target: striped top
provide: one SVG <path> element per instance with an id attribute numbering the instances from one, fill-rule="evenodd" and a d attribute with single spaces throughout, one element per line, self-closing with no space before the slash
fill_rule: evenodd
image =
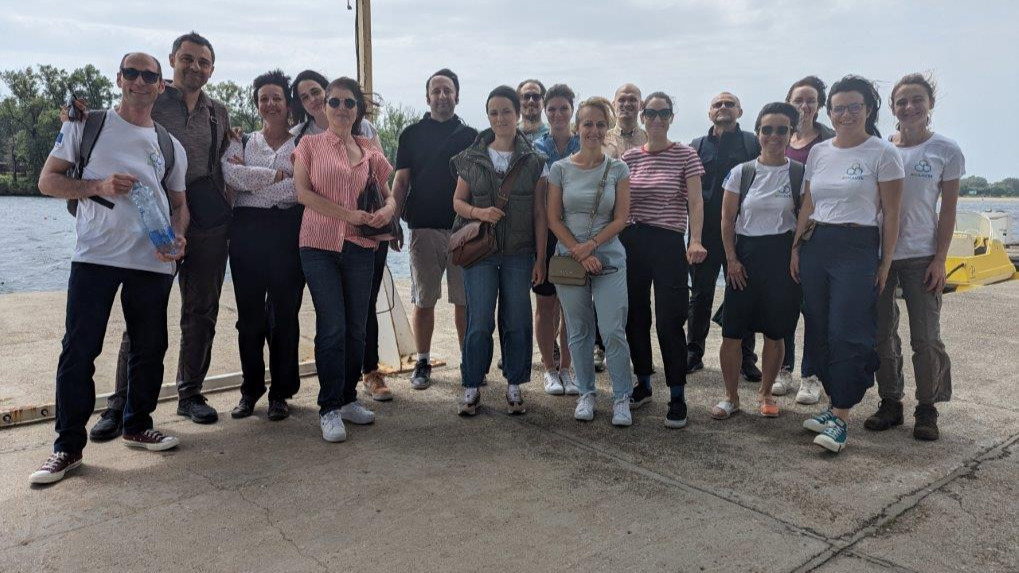
<path id="1" fill-rule="evenodd" d="M 622 157 L 630 169 L 630 224 L 639 223 L 685 233 L 688 219 L 687 179 L 704 175 L 704 169 L 695 149 L 681 143 L 674 143 L 667 148 L 653 153 L 646 151 L 646 146 L 635 147 L 624 153 Z"/>
<path id="2" fill-rule="evenodd" d="M 371 140 L 358 136 L 353 137 L 363 152 L 362 160 L 350 165 L 342 140 L 329 130 L 323 133 L 303 137 L 293 154 L 294 164 L 300 163 L 308 172 L 312 191 L 348 210 L 356 210 L 358 198 L 367 184 L 369 171 L 379 184 L 386 182 L 393 168 Z M 371 249 L 377 248 L 378 241 L 360 236 L 356 228 L 344 221 L 321 214 L 310 208 L 305 208 L 300 233 L 299 246 L 341 252 L 345 241 L 349 241 L 359 246 Z"/>

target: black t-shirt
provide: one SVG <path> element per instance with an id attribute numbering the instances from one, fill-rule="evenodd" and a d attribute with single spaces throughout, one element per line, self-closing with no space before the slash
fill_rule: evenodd
<path id="1" fill-rule="evenodd" d="M 434 121 L 427 112 L 420 121 L 407 127 L 400 135 L 395 170 L 410 169 L 410 182 L 405 203 L 403 218 L 411 229 L 418 228 L 448 229 L 452 227 L 455 216 L 452 204 L 457 179 L 450 167 L 450 159 L 472 144 L 479 132 L 465 124 L 456 116 L 444 122 Z"/>

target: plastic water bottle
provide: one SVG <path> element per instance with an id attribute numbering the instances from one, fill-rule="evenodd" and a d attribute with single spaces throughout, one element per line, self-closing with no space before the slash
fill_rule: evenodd
<path id="1" fill-rule="evenodd" d="M 142 230 L 148 237 L 157 250 L 163 254 L 172 255 L 177 255 L 176 237 L 167 215 L 163 210 L 152 189 L 148 186 L 136 182 L 129 193 L 129 197 L 133 204 L 138 208 Z"/>

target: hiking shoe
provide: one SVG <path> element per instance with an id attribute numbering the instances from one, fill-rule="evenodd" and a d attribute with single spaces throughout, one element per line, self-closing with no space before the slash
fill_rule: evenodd
<path id="1" fill-rule="evenodd" d="M 335 409 L 320 415 L 320 425 L 322 436 L 325 441 L 334 443 L 346 441 L 346 432 L 339 409 Z"/>
<path id="2" fill-rule="evenodd" d="M 823 433 L 827 427 L 833 423 L 837 418 L 829 408 L 817 415 L 803 422 L 803 427 L 806 429 L 816 433 Z"/>
<path id="3" fill-rule="evenodd" d="M 267 416 L 270 421 L 279 421 L 289 417 L 290 414 L 287 402 L 283 400 L 270 399 L 268 406 Z"/>
<path id="4" fill-rule="evenodd" d="M 688 358 L 687 374 L 692 374 L 696 372 L 704 369 L 704 365 L 702 359 L 698 358 Z"/>
<path id="5" fill-rule="evenodd" d="M 793 387 L 793 382 L 791 372 L 784 369 L 780 369 L 771 390 L 772 396 L 785 396 Z"/>
<path id="6" fill-rule="evenodd" d="M 101 415 L 99 420 L 94 424 L 89 433 L 90 439 L 97 442 L 110 440 L 120 436 L 123 428 L 123 415 L 122 411 L 107 408 Z"/>
<path id="7" fill-rule="evenodd" d="M 458 404 L 458 414 L 461 416 L 472 416 L 476 415 L 478 406 L 480 402 L 480 393 L 478 388 L 465 388 L 463 397 Z"/>
<path id="8" fill-rule="evenodd" d="M 622 427 L 626 427 L 632 425 L 632 417 L 630 409 L 630 403 L 628 395 L 626 397 L 615 399 L 613 402 L 613 410 L 612 425 Z"/>
<path id="9" fill-rule="evenodd" d="M 566 394 L 559 374 L 549 370 L 545 370 L 543 377 L 544 390 L 547 394 L 557 396 Z"/>
<path id="10" fill-rule="evenodd" d="M 199 424 L 210 424 L 215 423 L 218 419 L 218 414 L 215 409 L 207 405 L 207 401 L 205 397 L 198 393 L 197 395 L 179 400 L 177 411 L 178 415 L 186 417 Z"/>
<path id="11" fill-rule="evenodd" d="M 54 452 L 49 457 L 45 463 L 36 471 L 30 475 L 29 481 L 33 484 L 50 484 L 55 483 L 63 479 L 68 471 L 75 469 L 81 465 L 83 458 L 81 453 L 73 454 L 65 452 Z"/>
<path id="12" fill-rule="evenodd" d="M 802 379 L 799 390 L 797 393 L 795 400 L 797 404 L 810 405 L 817 404 L 820 400 L 822 389 L 822 385 L 816 376 L 811 376 Z"/>
<path id="13" fill-rule="evenodd" d="M 596 346 L 594 350 L 594 355 L 593 355 L 595 370 L 597 372 L 603 372 L 605 369 L 605 353 L 604 349 Z"/>
<path id="14" fill-rule="evenodd" d="M 432 384 L 430 379 L 432 368 L 428 361 L 424 359 L 419 359 L 415 365 L 411 380 L 411 387 L 416 390 L 423 390 L 428 388 Z"/>
<path id="15" fill-rule="evenodd" d="M 684 400 L 670 400 L 669 405 L 665 420 L 665 425 L 667 428 L 678 429 L 687 426 L 687 406 Z"/>
<path id="16" fill-rule="evenodd" d="M 341 407 L 338 411 L 342 420 L 358 425 L 365 425 L 372 424 L 375 420 L 375 416 L 374 412 L 368 409 L 360 403 L 361 402 L 356 400 Z"/>
<path id="17" fill-rule="evenodd" d="M 747 362 L 742 365 L 741 374 L 744 381 L 751 383 L 757 383 L 761 381 L 763 377 L 761 370 L 753 363 Z"/>
<path id="18" fill-rule="evenodd" d="M 833 422 L 824 429 L 825 430 L 815 437 L 814 443 L 834 453 L 838 453 L 847 447 L 847 424 L 836 417 Z"/>
<path id="19" fill-rule="evenodd" d="M 639 382 L 633 387 L 630 399 L 630 409 L 636 409 L 652 401 L 652 390 Z"/>
<path id="20" fill-rule="evenodd" d="M 508 404 L 508 413 L 511 415 L 517 415 L 526 413 L 526 409 L 523 402 L 520 386 L 515 384 L 509 384 L 507 387 L 506 399 Z"/>
<path id="21" fill-rule="evenodd" d="M 391 390 L 386 384 L 385 377 L 377 370 L 363 374 L 363 382 L 365 389 L 375 401 L 383 402 L 393 400 L 393 395 Z"/>
<path id="22" fill-rule="evenodd" d="M 565 395 L 573 396 L 577 396 L 581 393 L 579 388 L 577 385 L 572 372 L 568 369 L 559 371 L 559 376 L 563 386 Z"/>
<path id="23" fill-rule="evenodd" d="M 240 419 L 248 417 L 252 415 L 255 406 L 256 400 L 251 397 L 242 395 L 237 406 L 231 411 L 231 417 L 234 419 Z"/>
<path id="24" fill-rule="evenodd" d="M 581 395 L 577 402 L 574 415 L 575 419 L 579 421 L 589 421 L 593 420 L 595 411 L 595 395 L 593 392 Z"/>
<path id="25" fill-rule="evenodd" d="M 134 434 L 129 434 L 125 433 L 122 438 L 125 445 L 129 447 L 146 449 L 150 451 L 165 451 L 176 447 L 179 443 L 179 439 L 175 437 L 166 435 L 159 431 L 154 429 L 148 429 L 142 432 Z"/>
<path id="26" fill-rule="evenodd" d="M 863 426 L 868 430 L 875 431 L 884 431 L 903 424 L 903 406 L 901 401 L 886 399 L 881 400 L 877 411 L 866 419 Z"/>
<path id="27" fill-rule="evenodd" d="M 940 435 L 937 424 L 938 412 L 934 405 L 917 405 L 914 415 L 915 419 L 913 434 L 915 439 L 923 441 L 935 441 L 939 439 Z"/>

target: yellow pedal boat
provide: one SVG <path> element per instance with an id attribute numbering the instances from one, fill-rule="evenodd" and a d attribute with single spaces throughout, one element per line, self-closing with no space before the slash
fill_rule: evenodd
<path id="1" fill-rule="evenodd" d="M 959 212 L 956 219 L 955 230 L 946 261 L 947 289 L 954 289 L 991 284 L 1011 279 L 1016 273 L 1016 268 L 1009 257 L 1004 244 L 997 237 L 993 221 L 983 213 Z"/>

